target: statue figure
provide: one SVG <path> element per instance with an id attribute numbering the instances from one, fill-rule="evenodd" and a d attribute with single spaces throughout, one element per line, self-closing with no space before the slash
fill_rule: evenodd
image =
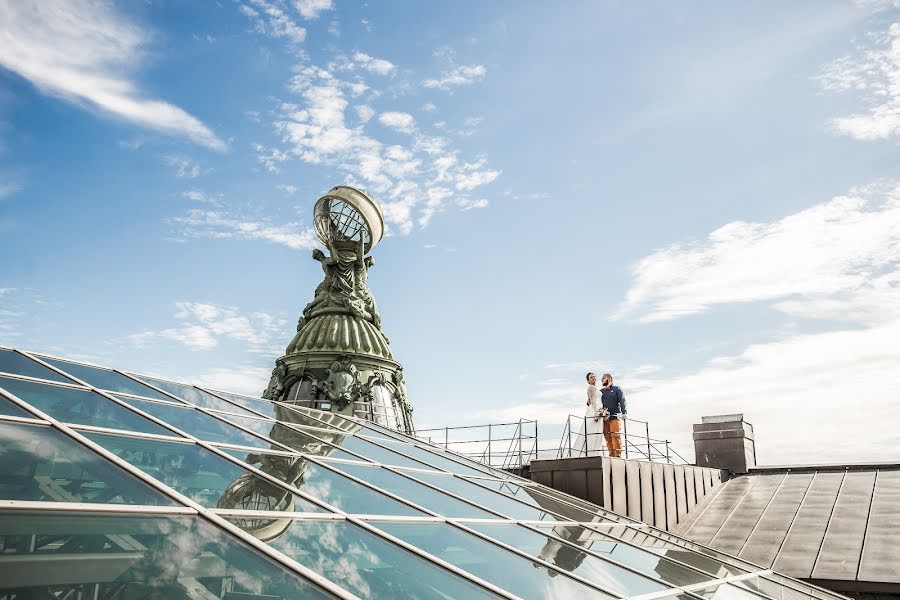
<path id="1" fill-rule="evenodd" d="M 327 378 L 323 383 L 324 390 L 328 399 L 342 407 L 358 399 L 361 393 L 361 386 L 358 380 L 358 369 L 347 356 L 342 356 L 340 359 L 333 361 L 327 372 Z"/>
<path id="2" fill-rule="evenodd" d="M 284 392 L 284 382 L 287 372 L 285 364 L 280 360 L 276 362 L 276 366 L 273 370 L 269 383 L 262 397 L 274 401 L 276 401 L 280 399 Z"/>

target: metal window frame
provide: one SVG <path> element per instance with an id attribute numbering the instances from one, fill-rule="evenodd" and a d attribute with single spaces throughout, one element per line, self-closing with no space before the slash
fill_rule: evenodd
<path id="1" fill-rule="evenodd" d="M 131 474 L 181 505 L 193 509 L 210 523 L 256 549 L 302 578 L 340 598 L 351 600 L 358 600 L 355 596 L 316 572 L 259 540 L 210 511 L 201 505 L 152 477 L 76 431 L 25 402 L 17 399 L 15 401 L 28 411 L 47 421 L 49 426 L 58 430 L 76 442 L 88 448 L 115 465 Z"/>

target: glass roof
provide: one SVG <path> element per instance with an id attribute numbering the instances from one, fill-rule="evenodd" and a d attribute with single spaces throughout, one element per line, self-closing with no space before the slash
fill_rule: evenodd
<path id="1" fill-rule="evenodd" d="M 793 580 L 419 440 L 352 418 L 17 350 L 0 348 L 0 597 L 337 598 L 511 598 L 544 599 L 563 597 L 776 600 L 829 600 L 842 597 Z"/>

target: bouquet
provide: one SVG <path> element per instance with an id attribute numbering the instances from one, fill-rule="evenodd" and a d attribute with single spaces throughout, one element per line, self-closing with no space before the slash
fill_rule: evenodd
<path id="1" fill-rule="evenodd" d="M 600 419 L 607 420 L 610 415 L 609 411 L 604 407 L 599 408 L 596 413 L 595 422 L 599 421 Z"/>

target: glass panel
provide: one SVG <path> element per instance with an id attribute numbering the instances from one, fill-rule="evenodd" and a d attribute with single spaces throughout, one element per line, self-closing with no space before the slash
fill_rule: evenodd
<path id="1" fill-rule="evenodd" d="M 595 513 L 585 511 L 568 504 L 556 500 L 537 491 L 537 486 L 529 486 L 519 485 L 508 480 L 503 481 L 483 479 L 476 479 L 478 483 L 489 487 L 503 494 L 514 497 L 534 507 L 551 514 L 546 516 L 555 519 L 554 515 L 580 522 L 604 521 L 608 519 Z"/>
<path id="2" fill-rule="evenodd" d="M 263 399 L 252 398 L 232 393 L 215 390 L 209 390 L 214 394 L 222 397 L 241 406 L 263 414 L 270 418 L 275 418 L 274 409 L 275 405 L 270 401 Z"/>
<path id="3" fill-rule="evenodd" d="M 289 407 L 282 405 L 281 408 L 290 413 L 299 413 L 312 418 L 319 422 L 309 424 L 321 427 L 329 427 L 349 432 L 355 432 L 362 429 L 362 425 L 354 421 L 337 414 L 320 410 L 313 409 L 306 407 L 292 405 Z M 294 422 L 293 420 L 283 416 L 278 416 L 279 420 Z"/>
<path id="4" fill-rule="evenodd" d="M 61 382 L 69 383 L 73 382 L 59 374 L 23 355 L 13 351 L 4 349 L 0 349 L 0 371 L 15 374 Z"/>
<path id="5" fill-rule="evenodd" d="M 233 509 L 309 512 L 324 512 L 312 503 L 195 444 L 159 441 L 114 435 L 90 433 L 88 437 L 141 470 L 204 506 Z"/>
<path id="6" fill-rule="evenodd" d="M 177 436 L 177 434 L 114 402 L 95 392 L 80 389 L 68 388 L 33 382 L 0 377 L 0 387 L 13 394 L 54 418 L 64 422 L 163 435 Z"/>
<path id="7" fill-rule="evenodd" d="M 123 375 L 114 371 L 86 365 L 78 364 L 41 356 L 42 360 L 99 389 L 132 394 L 153 398 L 172 401 L 171 398 Z"/>
<path id="8" fill-rule="evenodd" d="M 382 443 L 421 461 L 425 462 L 438 468 L 446 470 L 453 473 L 457 473 L 466 475 L 485 476 L 485 473 L 454 461 L 439 454 L 419 447 L 406 444 L 402 444 L 382 439 Z"/>
<path id="9" fill-rule="evenodd" d="M 331 471 L 301 458 L 261 453 L 255 453 L 244 456 L 245 462 L 325 502 L 346 512 L 356 514 L 377 514 L 411 516 L 427 516 L 421 512 L 400 502 L 355 482 L 343 475 Z"/>
<path id="10" fill-rule="evenodd" d="M 116 598 L 120 599 L 161 598 L 176 600 L 258 598 L 332 598 L 308 581 L 272 561 L 225 532 L 197 517 L 185 516 L 124 516 L 69 513 L 0 513 L 0 547 L 3 551 L 0 566 L 0 598 L 54 598 L 61 599 Z"/>
<path id="11" fill-rule="evenodd" d="M 444 476 L 427 473 L 410 473 L 415 477 L 458 495 L 474 501 L 506 516 L 515 519 L 532 520 L 558 519 L 539 507 L 519 502 L 501 494 L 477 485 L 468 480 L 453 476 Z"/>
<path id="12" fill-rule="evenodd" d="M 446 523 L 373 522 L 379 528 L 448 562 L 525 599 L 596 598 L 611 597 L 531 560 L 516 554 Z"/>
<path id="13" fill-rule="evenodd" d="M 611 538 L 602 533 L 576 525 L 561 525 L 559 526 L 538 526 L 543 532 L 562 538 L 594 552 L 610 558 L 649 576 L 658 578 L 673 586 L 681 586 L 699 583 L 717 578 L 713 574 L 699 572 L 669 560 L 664 553 L 660 554 L 642 550 Z"/>
<path id="14" fill-rule="evenodd" d="M 370 467 L 340 463 L 333 466 L 362 480 L 377 486 L 398 496 L 447 517 L 454 518 L 498 518 L 492 514 L 397 474 L 380 467 Z"/>
<path id="15" fill-rule="evenodd" d="M 244 427 L 251 430 L 256 433 L 266 437 L 269 437 L 276 422 L 271 420 L 264 420 L 260 418 L 246 417 L 219 413 L 217 416 L 228 421 Z"/>
<path id="16" fill-rule="evenodd" d="M 707 600 L 760 600 L 759 596 L 741 588 L 726 583 L 712 587 L 699 590 L 692 590 L 692 593 L 697 595 Z"/>
<path id="17" fill-rule="evenodd" d="M 177 428 L 205 441 L 234 444 L 255 447 L 268 448 L 270 444 L 264 440 L 243 431 L 212 416 L 192 408 L 139 400 L 125 397 L 116 396 L 127 403 L 156 417 Z"/>
<path id="18" fill-rule="evenodd" d="M 332 449 L 328 453 L 327 457 L 322 457 L 326 461 L 330 461 L 331 458 L 337 458 L 351 460 L 358 462 L 362 460 L 355 456 L 338 449 Z M 223 447 L 219 447 L 220 450 L 237 458 L 243 461 L 247 458 L 248 454 L 247 450 Z M 278 448 L 274 449 L 283 452 L 289 452 Z M 342 463 L 334 462 L 335 466 Z"/>
<path id="19" fill-rule="evenodd" d="M 608 537 L 624 541 L 648 551 L 670 559 L 675 560 L 710 574 L 714 578 L 722 578 L 737 575 L 743 575 L 749 571 L 725 564 L 704 554 L 667 541 L 655 535 L 656 531 L 652 531 L 623 527 L 615 527 L 608 529 L 603 529 L 602 533 Z"/>
<path id="20" fill-rule="evenodd" d="M 477 585 L 430 562 L 352 523 L 344 521 L 303 521 L 288 522 L 284 531 L 266 542 L 271 546 L 363 599 L 384 599 L 403 598 L 414 599 L 437 598 L 491 598 L 495 596 Z"/>
<path id="21" fill-rule="evenodd" d="M 593 544 L 589 537 L 581 538 L 572 530 L 562 527 L 553 529 L 554 533 L 562 533 L 565 539 L 574 543 L 575 547 L 562 543 L 559 539 L 553 538 L 516 524 L 477 524 L 469 524 L 469 526 L 511 546 L 549 562 L 566 571 L 573 572 L 599 585 L 605 589 L 624 596 L 631 596 L 665 590 L 667 586 L 607 562 L 596 556 L 592 556 L 583 550 L 587 548 L 609 555 L 615 550 L 615 544 Z M 708 580 L 703 576 L 693 578 L 690 582 L 695 583 Z"/>
<path id="22" fill-rule="evenodd" d="M 154 505 L 171 505 L 175 503 L 141 481 L 61 432 L 48 426 L 4 423 L 0 423 L 0 499 L 15 500 Z"/>
<path id="23" fill-rule="evenodd" d="M 361 438 L 350 436 L 334 436 L 330 441 L 334 444 L 352 452 L 359 454 L 375 462 L 395 466 L 403 466 L 422 469 L 434 469 L 427 465 L 401 455 Z M 318 431 L 307 430 L 303 432 L 310 436 L 321 436 L 326 434 Z"/>
<path id="24" fill-rule="evenodd" d="M 141 375 L 137 375 L 144 381 L 176 396 L 188 403 L 206 408 L 227 411 L 242 414 L 253 414 L 243 408 L 227 402 L 193 386 L 153 378 Z"/>
<path id="25" fill-rule="evenodd" d="M 38 418 L 22 408 L 7 398 L 0 396 L 0 415 L 30 418 Z"/>

